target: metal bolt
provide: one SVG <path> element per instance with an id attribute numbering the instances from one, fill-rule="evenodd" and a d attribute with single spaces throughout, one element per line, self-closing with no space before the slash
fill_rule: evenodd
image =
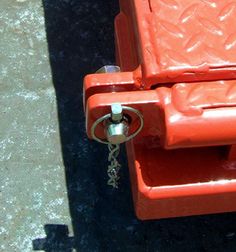
<path id="1" fill-rule="evenodd" d="M 121 121 L 123 117 L 122 111 L 122 107 L 121 104 L 117 103 L 118 104 L 112 104 L 111 107 L 111 118 L 113 122 L 117 122 L 116 123 Z"/>
<path id="2" fill-rule="evenodd" d="M 126 142 L 127 137 L 128 135 L 128 131 L 129 127 L 127 122 L 124 120 L 123 119 L 123 110 L 121 104 L 117 103 L 118 104 L 112 104 L 111 107 L 111 121 L 108 122 L 106 131 L 107 137 L 108 142 L 109 142 L 112 144 L 120 144 Z"/>
<path id="3" fill-rule="evenodd" d="M 116 144 L 120 144 L 126 142 L 127 137 L 129 128 L 127 123 L 124 120 L 123 122 L 115 124 L 116 123 L 112 123 L 107 126 L 107 139 L 110 143 L 115 145 Z"/>
<path id="4" fill-rule="evenodd" d="M 104 66 L 97 70 L 96 73 L 113 73 L 120 72 L 120 68 L 119 66 L 111 65 L 107 65 L 105 66 Z"/>

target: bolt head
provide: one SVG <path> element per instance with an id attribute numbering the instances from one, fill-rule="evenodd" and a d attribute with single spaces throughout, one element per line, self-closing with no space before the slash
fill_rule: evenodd
<path id="1" fill-rule="evenodd" d="M 102 67 L 95 72 L 98 73 L 113 73 L 120 72 L 120 68 L 119 66 L 111 65 L 106 65 Z"/>
<path id="2" fill-rule="evenodd" d="M 120 144 L 126 142 L 126 141 L 128 134 L 128 127 L 127 123 L 123 122 L 115 124 L 113 123 L 108 125 L 107 130 L 107 140 L 112 144 Z"/>

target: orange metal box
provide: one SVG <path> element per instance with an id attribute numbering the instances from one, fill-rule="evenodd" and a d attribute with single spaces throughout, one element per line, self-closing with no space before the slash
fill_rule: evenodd
<path id="1" fill-rule="evenodd" d="M 134 203 L 137 216 L 142 220 L 232 211 L 236 211 L 236 76 L 236 9 L 236 3 L 231 1 L 202 0 L 120 0 L 120 6 L 121 10 L 115 21 L 117 65 L 121 67 L 121 72 L 87 75 L 84 80 L 84 100 L 86 115 L 86 125 L 88 136 L 92 138 L 91 129 L 95 121 L 109 112 L 111 104 L 117 103 L 134 108 L 141 112 L 144 120 L 144 127 L 138 136 L 127 144 L 127 150 Z M 130 133 L 135 132 L 139 123 L 135 115 L 128 113 L 130 118 Z M 100 123 L 96 130 L 96 134 L 100 139 L 105 139 L 104 124 Z"/>

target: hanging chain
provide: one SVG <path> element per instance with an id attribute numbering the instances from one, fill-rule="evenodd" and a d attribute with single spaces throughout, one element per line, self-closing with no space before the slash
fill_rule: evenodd
<path id="1" fill-rule="evenodd" d="M 121 166 L 117 159 L 119 155 L 120 151 L 120 145 L 118 144 L 114 145 L 112 144 L 108 144 L 109 153 L 108 157 L 108 161 L 111 163 L 108 166 L 107 174 L 108 176 L 108 181 L 107 183 L 108 185 L 113 187 L 114 188 L 118 188 L 118 183 L 120 178 L 119 173 Z"/>

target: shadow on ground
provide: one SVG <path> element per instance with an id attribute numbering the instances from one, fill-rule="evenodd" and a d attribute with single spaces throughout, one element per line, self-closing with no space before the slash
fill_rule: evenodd
<path id="1" fill-rule="evenodd" d="M 33 240 L 33 250 L 58 251 L 91 251 L 165 251 L 236 251 L 236 214 L 229 214 L 184 218 L 147 222 L 139 222 L 134 215 L 130 191 L 128 173 L 123 150 L 122 160 L 123 168 L 120 188 L 115 191 L 106 186 L 106 159 L 107 151 L 105 147 L 87 140 L 85 133 L 82 99 L 82 81 L 85 74 L 94 72 L 103 65 L 114 63 L 114 50 L 113 23 L 114 17 L 118 11 L 118 0 L 42 0 L 44 11 L 49 53 L 54 85 L 56 91 L 62 150 L 65 168 L 65 172 L 74 237 L 69 236 L 68 227 L 61 225 L 45 225 L 46 238 Z"/>

